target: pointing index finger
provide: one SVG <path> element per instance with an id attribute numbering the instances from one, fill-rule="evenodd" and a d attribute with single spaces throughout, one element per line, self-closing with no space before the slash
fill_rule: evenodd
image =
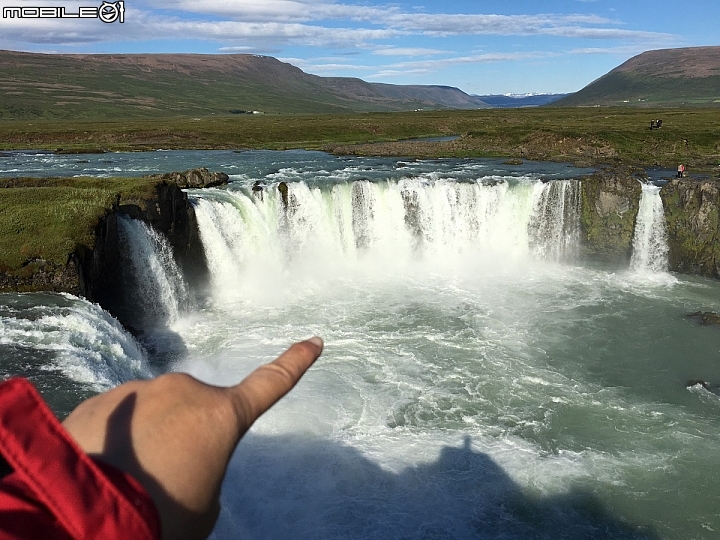
<path id="1" fill-rule="evenodd" d="M 243 432 L 250 428 L 253 422 L 293 388 L 307 370 L 320 355 L 323 349 L 323 340 L 317 336 L 305 341 L 295 343 L 275 360 L 258 368 L 236 386 L 228 388 Z"/>

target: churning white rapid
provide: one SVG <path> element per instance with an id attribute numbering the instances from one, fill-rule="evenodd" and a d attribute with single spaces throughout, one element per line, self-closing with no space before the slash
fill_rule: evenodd
<path id="1" fill-rule="evenodd" d="M 668 264 L 668 247 L 666 235 L 665 220 L 662 200 L 660 196 L 660 187 L 647 183 L 643 183 L 633 242 L 633 251 L 630 265 L 632 270 L 636 272 L 654 273 L 667 272 Z"/>
<path id="2" fill-rule="evenodd" d="M 137 304 L 142 313 L 143 322 L 156 321 L 171 323 L 177 320 L 182 305 L 187 304 L 188 292 L 180 271 L 174 259 L 172 250 L 166 239 L 151 227 L 141 221 L 122 216 L 118 216 L 118 229 L 123 248 L 123 254 L 129 264 L 129 271 L 138 293 Z"/>
<path id="3" fill-rule="evenodd" d="M 66 294 L 50 299 L 40 306 L 29 306 L 21 294 L 12 303 L 11 313 L 24 315 L 20 317 L 9 317 L 7 312 L 0 308 L 0 346 L 11 346 L 21 352 L 34 350 L 51 357 L 53 361 L 42 366 L 43 371 L 59 370 L 71 380 L 90 385 L 98 391 L 105 390 L 133 379 L 149 377 L 153 374 L 149 366 L 142 346 L 112 317 L 98 306 Z M 6 353 L 2 355 L 2 362 L 11 361 L 12 355 Z M 22 355 L 18 360 L 28 365 L 30 361 Z"/>

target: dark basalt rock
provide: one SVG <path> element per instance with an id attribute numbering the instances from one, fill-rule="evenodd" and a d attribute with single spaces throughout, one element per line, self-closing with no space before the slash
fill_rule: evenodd
<path id="1" fill-rule="evenodd" d="M 263 199 L 263 186 L 261 182 L 257 181 L 253 184 L 252 189 L 252 194 L 257 197 L 262 201 Z"/>
<path id="2" fill-rule="evenodd" d="M 53 265 L 42 259 L 28 260 L 20 271 L 11 273 L 0 271 L 0 290 L 7 291 L 38 291 L 67 292 L 76 295 L 80 294 L 80 280 L 77 267 L 71 256 L 65 265 Z"/>
<path id="3" fill-rule="evenodd" d="M 277 188 L 281 195 L 281 199 L 284 207 L 287 208 L 288 206 L 288 187 L 286 183 L 284 182 L 280 182 Z"/>
<path id="4" fill-rule="evenodd" d="M 196 168 L 181 172 L 173 172 L 155 175 L 149 175 L 149 178 L 155 179 L 176 184 L 180 188 L 201 188 L 214 187 L 227 184 L 229 179 L 228 175 L 223 172 L 211 172 L 206 168 Z"/>
<path id="5" fill-rule="evenodd" d="M 677 272 L 697 274 L 720 279 L 720 180 L 711 180 L 673 179 L 664 186 L 661 191 L 665 213 L 669 251 L 668 255 L 670 269 Z"/>
<path id="6" fill-rule="evenodd" d="M 123 276 L 122 248 L 118 230 L 118 215 L 124 215 L 143 221 L 165 236 L 171 245 L 175 258 L 188 284 L 193 288 L 201 287 L 207 280 L 207 266 L 194 210 L 185 193 L 174 183 L 161 182 L 157 185 L 155 195 L 150 201 L 144 201 L 144 208 L 135 204 L 117 205 L 101 219 L 95 231 L 95 243 L 91 249 L 81 246 L 69 257 L 78 275 L 78 293 L 90 300 L 99 304 L 126 325 L 132 320 L 131 314 L 127 312 L 127 300 L 134 292 L 127 290 L 127 281 Z"/>
<path id="7" fill-rule="evenodd" d="M 701 325 L 705 326 L 716 325 L 720 325 L 720 314 L 712 312 L 706 312 L 699 311 L 687 314 L 686 317 L 694 319 L 698 321 Z"/>

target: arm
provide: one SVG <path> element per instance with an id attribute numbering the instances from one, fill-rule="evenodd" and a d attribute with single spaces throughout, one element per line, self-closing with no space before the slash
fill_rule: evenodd
<path id="1" fill-rule="evenodd" d="M 291 389 L 322 352 L 323 344 L 319 337 L 295 344 L 274 361 L 257 369 L 235 387 L 223 388 L 207 385 L 186 374 L 174 373 L 164 375 L 149 381 L 132 381 L 81 403 L 62 423 L 87 454 L 133 475 L 146 489 L 155 503 L 160 517 L 163 539 L 203 539 L 210 533 L 218 516 L 220 487 L 235 446 L 255 421 L 259 417 Z"/>

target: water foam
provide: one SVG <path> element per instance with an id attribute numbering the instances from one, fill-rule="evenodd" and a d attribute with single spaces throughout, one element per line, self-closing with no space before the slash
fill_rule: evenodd
<path id="1" fill-rule="evenodd" d="M 89 384 L 99 391 L 104 390 L 130 380 L 149 377 L 153 375 L 142 347 L 116 320 L 98 306 L 64 293 L 65 301 L 57 305 L 39 306 L 10 317 L 0 318 L 0 344 L 52 352 L 54 356 L 52 363 L 47 365 L 45 369 L 58 369 L 74 381 Z"/>
<path id="2" fill-rule="evenodd" d="M 579 183 L 575 181 L 542 182 L 525 179 L 460 182 L 427 173 L 421 178 L 373 182 L 366 180 L 312 186 L 303 181 L 289 182 L 284 196 L 275 183 L 258 192 L 242 189 L 193 192 L 191 200 L 195 208 L 201 235 L 217 299 L 258 297 L 258 291 L 268 294 L 291 287 L 300 277 L 331 277 L 339 274 L 356 276 L 391 272 L 406 273 L 421 264 L 430 272 L 433 268 L 492 267 L 498 269 L 519 264 L 524 265 L 531 259 L 558 261 L 570 258 L 576 249 L 579 229 Z"/>

